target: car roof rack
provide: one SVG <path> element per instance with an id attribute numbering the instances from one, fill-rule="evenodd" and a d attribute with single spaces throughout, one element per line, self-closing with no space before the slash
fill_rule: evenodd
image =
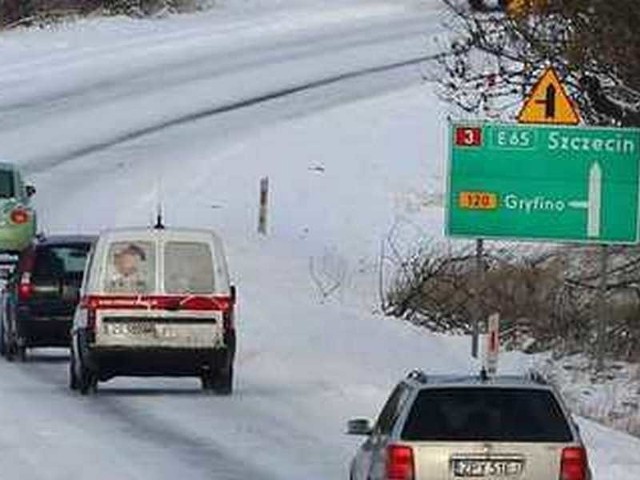
<path id="1" fill-rule="evenodd" d="M 413 380 L 418 382 L 421 383 L 426 383 L 428 382 L 428 378 L 427 374 L 423 371 L 419 369 L 414 369 L 408 373 L 406 378 L 409 380 Z"/>

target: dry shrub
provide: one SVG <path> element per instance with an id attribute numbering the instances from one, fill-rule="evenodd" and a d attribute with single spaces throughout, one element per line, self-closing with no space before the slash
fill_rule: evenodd
<path id="1" fill-rule="evenodd" d="M 484 319 L 493 312 L 500 313 L 502 334 L 507 347 L 522 348 L 527 341 L 529 351 L 554 350 L 564 353 L 595 352 L 597 316 L 597 289 L 599 277 L 599 251 L 594 247 L 552 247 L 537 253 L 526 253 L 521 246 L 502 247 L 487 252 L 481 262 L 481 278 L 475 253 L 470 249 L 453 252 L 427 246 L 403 257 L 393 245 L 383 253 L 383 263 L 394 268 L 388 285 L 382 287 L 382 307 L 388 315 L 399 317 L 438 332 L 469 333 L 477 316 Z M 640 359 L 640 270 L 640 251 L 628 248 L 611 248 L 607 281 L 607 354 L 612 358 L 634 361 Z"/>

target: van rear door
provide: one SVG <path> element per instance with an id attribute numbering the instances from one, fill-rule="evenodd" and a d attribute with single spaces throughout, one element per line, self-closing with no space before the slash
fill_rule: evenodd
<path id="1" fill-rule="evenodd" d="M 183 348 L 209 349 L 223 346 L 224 316 L 231 306 L 229 298 L 216 294 L 216 282 L 213 252 L 209 241 L 172 240 L 164 242 L 115 242 L 110 246 L 107 262 L 112 264 L 106 267 L 105 290 L 114 294 L 99 299 L 98 328 L 96 334 L 96 344 L 102 346 Z M 133 256 L 124 262 L 128 273 L 123 277 L 120 263 L 124 254 Z"/>

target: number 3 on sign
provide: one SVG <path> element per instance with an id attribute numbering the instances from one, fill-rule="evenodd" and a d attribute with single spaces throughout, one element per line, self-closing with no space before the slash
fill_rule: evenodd
<path id="1" fill-rule="evenodd" d="M 456 129 L 455 136 L 455 140 L 456 146 L 471 147 L 478 146 L 482 146 L 482 129 L 479 127 L 460 127 Z"/>
<path id="2" fill-rule="evenodd" d="M 466 191 L 459 194 L 459 207 L 463 209 L 482 210 L 494 210 L 498 208 L 498 201 L 496 193 L 482 192 L 472 192 Z"/>

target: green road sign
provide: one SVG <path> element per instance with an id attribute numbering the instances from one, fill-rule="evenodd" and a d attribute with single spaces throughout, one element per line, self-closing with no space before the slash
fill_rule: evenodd
<path id="1" fill-rule="evenodd" d="M 452 236 L 603 243 L 638 243 L 640 163 L 640 129 L 540 126 L 488 123 L 460 123 L 451 125 L 447 212 L 447 234 Z"/>

